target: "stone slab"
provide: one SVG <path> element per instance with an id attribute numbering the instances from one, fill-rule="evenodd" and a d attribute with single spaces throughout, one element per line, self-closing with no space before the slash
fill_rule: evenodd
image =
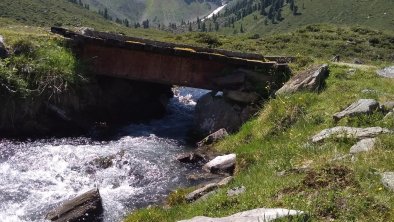
<path id="1" fill-rule="evenodd" d="M 379 109 L 379 104 L 376 100 L 370 99 L 361 99 L 347 107 L 346 109 L 342 111 L 335 114 L 334 114 L 333 118 L 337 121 L 345 117 L 349 117 L 359 115 L 365 114 L 369 114 L 378 109 Z"/>
<path id="2" fill-rule="evenodd" d="M 377 139 L 375 138 L 369 138 L 361 140 L 356 144 L 354 145 L 350 148 L 350 153 L 353 154 L 359 153 L 362 152 L 367 152 L 373 150 L 377 141 Z"/>
<path id="3" fill-rule="evenodd" d="M 241 212 L 227 217 L 219 218 L 215 218 L 200 216 L 187 220 L 177 221 L 180 222 L 267 222 L 286 217 L 291 216 L 303 215 L 304 213 L 303 211 L 283 209 L 279 208 L 274 209 L 264 208 L 257 209 Z"/>
<path id="4" fill-rule="evenodd" d="M 336 127 L 323 130 L 319 133 L 312 137 L 312 142 L 317 143 L 315 142 L 320 142 L 331 137 L 342 138 L 353 138 L 361 140 L 361 139 L 372 138 L 382 134 L 392 133 L 393 132 L 388 129 L 387 129 L 379 127 L 359 128 L 342 126 L 338 126 Z"/>

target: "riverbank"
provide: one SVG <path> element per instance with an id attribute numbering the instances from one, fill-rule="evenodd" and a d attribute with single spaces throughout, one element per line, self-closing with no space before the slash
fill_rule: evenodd
<path id="1" fill-rule="evenodd" d="M 351 117 L 335 122 L 332 116 L 353 102 L 363 98 L 376 100 L 380 102 L 394 101 L 393 79 L 383 78 L 375 74 L 378 67 L 360 68 L 353 68 L 341 65 L 330 64 L 330 76 L 327 80 L 325 89 L 320 93 L 303 92 L 285 96 L 280 96 L 267 102 L 256 117 L 244 125 L 240 131 L 215 145 L 214 149 L 220 153 L 237 153 L 237 166 L 234 181 L 206 199 L 189 204 L 182 198 L 188 193 L 180 190 L 170 196 L 172 201 L 164 207 L 157 206 L 139 210 L 130 214 L 124 221 L 176 221 L 200 215 L 215 217 L 227 216 L 245 210 L 263 207 L 282 208 L 301 210 L 307 213 L 312 220 L 323 221 L 329 220 L 344 221 L 354 220 L 367 221 L 393 221 L 394 197 L 393 193 L 381 183 L 381 173 L 394 170 L 393 162 L 394 134 L 380 135 L 374 150 L 352 156 L 348 155 L 350 147 L 355 143 L 355 139 L 330 139 L 322 143 L 311 143 L 311 137 L 324 129 L 339 125 L 343 126 L 366 127 L 378 126 L 394 130 L 394 118 L 385 118 L 383 113 L 378 112 L 365 116 Z M 245 186 L 245 192 L 233 197 L 227 195 L 228 189 Z"/>
<path id="2" fill-rule="evenodd" d="M 165 206 L 154 206 L 131 213 L 124 221 L 166 221 L 170 222 L 188 219 L 197 216 L 221 217 L 247 210 L 264 207 L 295 209 L 306 212 L 312 221 L 326 221 L 330 220 L 343 221 L 357 220 L 362 221 L 387 221 L 394 220 L 394 193 L 382 183 L 383 174 L 394 170 L 393 134 L 381 135 L 373 150 L 355 155 L 349 155 L 349 149 L 357 142 L 353 139 L 330 139 L 322 143 L 312 143 L 310 138 L 324 129 L 336 126 L 368 127 L 379 126 L 394 129 L 394 120 L 379 112 L 364 116 L 346 118 L 337 122 L 333 120 L 333 115 L 359 99 L 375 99 L 381 103 L 394 100 L 393 79 L 383 78 L 376 74 L 376 70 L 393 64 L 391 34 L 357 27 L 338 27 L 327 25 L 310 25 L 295 32 L 264 37 L 239 37 L 235 39 L 216 39 L 220 47 L 248 51 L 254 51 L 266 54 L 284 54 L 297 56 L 297 61 L 290 65 L 296 73 L 314 63 L 319 64 L 328 63 L 330 67 L 330 75 L 323 90 L 319 93 L 300 92 L 292 95 L 275 97 L 266 102 L 253 120 L 246 123 L 239 132 L 216 144 L 213 149 L 221 153 L 237 153 L 237 166 L 234 180 L 228 185 L 219 189 L 216 193 L 204 200 L 191 203 L 185 202 L 185 196 L 195 188 L 183 188 L 171 193 Z M 245 187 L 245 192 L 237 196 L 230 197 L 226 194 L 231 188 Z M 361 62 L 367 65 L 355 67 L 331 62 L 335 54 L 335 59 L 348 63 Z M 370 42 L 374 36 L 379 39 L 379 46 Z M 190 34 L 187 41 L 194 41 Z"/>

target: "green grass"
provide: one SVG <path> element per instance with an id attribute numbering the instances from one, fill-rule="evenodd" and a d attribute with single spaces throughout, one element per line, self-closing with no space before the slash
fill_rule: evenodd
<path id="1" fill-rule="evenodd" d="M 280 33 L 264 36 L 258 36 L 257 38 L 253 35 L 227 35 L 215 33 L 208 33 L 204 34 L 198 33 L 192 33 L 164 36 L 161 40 L 172 42 L 183 42 L 189 44 L 210 47 L 209 41 L 202 41 L 204 39 L 216 39 L 215 45 L 219 48 L 237 51 L 257 53 L 264 55 L 283 55 L 301 57 L 307 57 L 315 59 L 322 59 L 326 60 L 330 59 L 335 55 L 339 55 L 342 60 L 350 62 L 356 57 L 368 63 L 385 63 L 394 61 L 394 33 L 387 31 L 379 31 L 369 28 L 357 26 L 340 26 L 325 24 L 318 24 L 316 25 L 309 25 L 299 28 L 294 31 L 285 33 Z M 209 38 L 203 37 L 206 36 L 212 36 Z"/>
<path id="2" fill-rule="evenodd" d="M 130 214 L 124 221 L 175 221 L 201 215 L 216 217 L 225 216 L 241 211 L 262 207 L 281 207 L 307 211 L 313 221 L 394 221 L 394 194 L 381 186 L 379 173 L 394 170 L 393 160 L 394 156 L 394 135 L 380 136 L 380 142 L 374 151 L 358 155 L 353 161 L 349 158 L 333 161 L 334 158 L 347 154 L 355 141 L 351 139 L 332 139 L 320 144 L 312 144 L 309 139 L 320 130 L 337 125 L 331 116 L 350 103 L 361 98 L 373 98 L 382 102 L 394 100 L 394 80 L 381 78 L 376 75 L 374 68 L 361 70 L 359 68 L 353 76 L 346 74 L 348 67 L 330 64 L 331 71 L 325 90 L 318 94 L 304 92 L 272 99 L 262 106 L 261 112 L 252 120 L 246 123 L 239 132 L 218 143 L 214 148 L 221 153 L 235 152 L 238 156 L 235 180 L 206 201 L 189 204 L 180 202 L 167 209 L 159 206 L 148 209 L 142 209 Z M 374 114 L 371 121 L 367 118 L 347 118 L 340 121 L 338 125 L 362 126 L 380 126 L 394 129 L 394 119 L 383 121 L 381 115 Z M 246 192 L 237 197 L 226 197 L 226 190 L 238 186 L 246 186 Z M 309 171 L 296 173 L 292 169 L 307 167 Z M 363 93 L 362 89 L 373 89 L 377 92 L 373 94 Z M 278 177 L 278 172 L 290 172 Z"/>
<path id="3" fill-rule="evenodd" d="M 59 94 L 71 87 L 75 86 L 80 81 L 82 73 L 80 72 L 78 62 L 70 50 L 66 48 L 64 40 L 53 36 L 44 34 L 37 29 L 14 32 L 9 30 L 3 30 L 3 34 L 11 51 L 15 52 L 12 56 L 4 60 L 0 60 L 0 81 L 3 86 L 1 90 L 8 89 L 2 93 L 2 97 L 9 95 L 20 97 L 26 97 L 42 95 L 54 95 Z"/>

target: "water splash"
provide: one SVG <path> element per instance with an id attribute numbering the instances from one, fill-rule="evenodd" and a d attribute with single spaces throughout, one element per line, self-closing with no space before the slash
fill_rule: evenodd
<path id="1" fill-rule="evenodd" d="M 119 130 L 119 137 L 111 141 L 101 142 L 93 141 L 88 138 L 71 138 L 31 141 L 0 141 L 0 221 L 15 222 L 26 221 L 44 221 L 45 214 L 59 203 L 71 197 L 85 192 L 95 187 L 99 188 L 103 200 L 104 212 L 104 221 L 119 221 L 125 213 L 133 209 L 161 201 L 169 192 L 177 187 L 190 185 L 184 176 L 192 170 L 177 162 L 174 157 L 188 148 L 185 144 L 186 132 L 192 125 L 192 115 L 196 99 L 206 92 L 187 88 L 179 88 L 179 93 L 169 104 L 170 114 L 161 120 L 155 120 L 148 124 L 130 125 Z"/>

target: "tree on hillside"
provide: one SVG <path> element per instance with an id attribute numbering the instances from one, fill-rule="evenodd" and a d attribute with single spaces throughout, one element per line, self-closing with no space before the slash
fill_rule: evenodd
<path id="1" fill-rule="evenodd" d="M 108 10 L 109 9 L 105 8 L 103 14 L 103 16 L 105 19 L 109 19 Z"/>
<path id="2" fill-rule="evenodd" d="M 143 20 L 142 25 L 144 29 L 148 29 L 150 26 L 150 24 L 148 23 L 150 23 L 148 19 L 144 21 Z"/>
<path id="3" fill-rule="evenodd" d="M 213 23 L 215 24 L 215 31 L 219 31 L 219 23 L 217 22 Z"/>
<path id="4" fill-rule="evenodd" d="M 127 27 L 131 26 L 130 25 L 129 21 L 126 17 L 126 19 L 124 19 L 123 24 Z"/>
<path id="5" fill-rule="evenodd" d="M 205 22 L 203 22 L 201 27 L 201 31 L 204 32 L 208 31 L 206 30 L 206 26 Z"/>

